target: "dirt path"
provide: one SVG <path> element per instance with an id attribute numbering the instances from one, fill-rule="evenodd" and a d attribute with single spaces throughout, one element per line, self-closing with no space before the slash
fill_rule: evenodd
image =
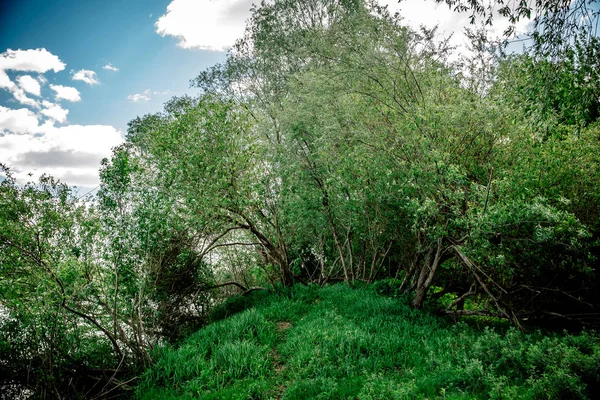
<path id="1" fill-rule="evenodd" d="M 277 324 L 277 332 L 280 338 L 275 346 L 271 352 L 271 356 L 275 372 L 276 378 L 280 377 L 281 373 L 285 371 L 286 367 L 285 363 L 281 361 L 281 356 L 277 349 L 277 344 L 282 342 L 288 331 L 293 325 L 289 322 L 282 321 Z M 276 387 L 275 398 L 281 400 L 283 394 L 285 390 L 285 386 L 281 384 Z"/>

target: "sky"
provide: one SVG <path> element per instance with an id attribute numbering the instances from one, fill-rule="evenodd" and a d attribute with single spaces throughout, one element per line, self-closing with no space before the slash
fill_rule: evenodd
<path id="1" fill-rule="evenodd" d="M 161 111 L 163 104 L 173 96 L 197 93 L 188 83 L 203 70 L 226 59 L 226 50 L 242 35 L 253 1 L 248 0 L 0 0 L 0 162 L 10 167 L 19 182 L 35 180 L 43 173 L 49 174 L 72 186 L 81 194 L 93 191 L 99 184 L 98 171 L 102 158 L 109 157 L 113 148 L 123 142 L 128 122 L 138 116 Z M 421 24 L 431 27 L 439 23 L 440 30 L 447 34 L 454 33 L 453 42 L 458 45 L 463 43 L 462 29 L 468 25 L 468 16 L 452 13 L 447 6 L 428 0 L 406 0 L 399 4 L 394 0 L 378 0 L 394 11 L 399 11 L 407 24 L 417 28 Z M 501 32 L 506 28 L 506 21 L 498 20 L 493 30 Z"/>

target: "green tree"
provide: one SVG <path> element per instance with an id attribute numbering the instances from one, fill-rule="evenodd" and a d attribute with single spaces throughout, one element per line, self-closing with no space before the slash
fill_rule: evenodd
<path id="1" fill-rule="evenodd" d="M 110 372 L 125 356 L 123 345 L 111 329 L 111 317 L 98 313 L 99 305 L 92 301 L 93 286 L 103 275 L 96 261 L 98 220 L 93 207 L 77 200 L 66 186 L 44 175 L 38 183 L 18 185 L 6 166 L 1 168 L 6 178 L 0 185 L 0 303 L 2 310 L 1 342 L 9 348 L 3 347 L 3 376 L 30 388 L 41 398 L 59 397 L 66 393 L 76 396 L 94 379 L 108 379 Z"/>

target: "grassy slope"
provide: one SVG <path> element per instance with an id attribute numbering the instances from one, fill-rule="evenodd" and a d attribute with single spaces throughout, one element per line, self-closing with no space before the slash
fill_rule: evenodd
<path id="1" fill-rule="evenodd" d="M 537 333 L 523 334 L 515 330 L 476 329 L 463 323 L 453 324 L 426 312 L 410 309 L 403 300 L 378 295 L 373 288 L 352 289 L 339 285 L 321 289 L 296 287 L 287 295 L 261 295 L 254 307 L 212 324 L 194 334 L 180 346 L 161 348 L 156 354 L 156 365 L 145 373 L 138 389 L 140 399 L 332 399 L 507 398 L 597 398 L 600 378 L 600 337 L 590 334 L 547 336 Z"/>

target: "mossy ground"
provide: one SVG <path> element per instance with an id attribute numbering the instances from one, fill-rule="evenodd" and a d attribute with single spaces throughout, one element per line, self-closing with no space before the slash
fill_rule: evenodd
<path id="1" fill-rule="evenodd" d="M 139 399 L 427 399 L 435 398 L 464 399 L 476 398 L 535 399 L 598 398 L 600 377 L 600 338 L 596 333 L 560 334 L 544 334 L 538 331 L 523 333 L 513 328 L 476 327 L 465 323 L 455 323 L 427 312 L 410 308 L 404 299 L 379 295 L 374 287 L 354 289 L 339 285 L 324 288 L 296 286 L 284 294 L 257 293 L 251 298 L 234 299 L 221 306 L 213 315 L 216 321 L 192 335 L 180 345 L 162 347 L 154 353 L 156 364 L 143 375 L 136 393 Z"/>

